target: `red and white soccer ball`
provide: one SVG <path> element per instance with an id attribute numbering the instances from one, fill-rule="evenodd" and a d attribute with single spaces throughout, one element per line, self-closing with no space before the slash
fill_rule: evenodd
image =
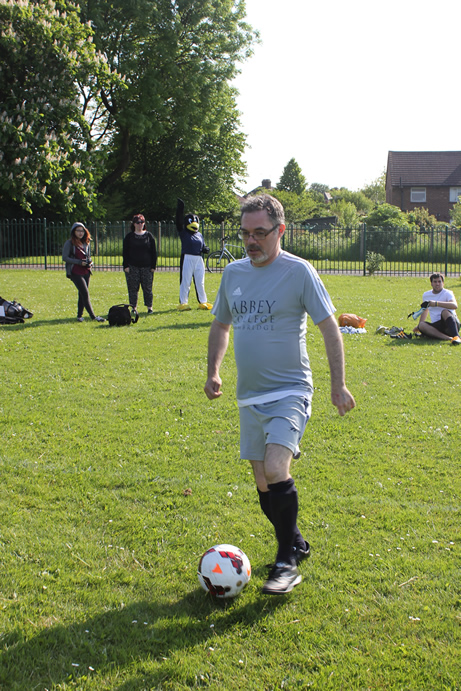
<path id="1" fill-rule="evenodd" d="M 251 567 L 249 559 L 241 549 L 229 544 L 220 544 L 214 546 L 205 552 L 200 560 L 198 570 L 198 579 L 203 589 L 218 598 L 232 598 L 237 596 L 249 582 L 251 574 Z"/>

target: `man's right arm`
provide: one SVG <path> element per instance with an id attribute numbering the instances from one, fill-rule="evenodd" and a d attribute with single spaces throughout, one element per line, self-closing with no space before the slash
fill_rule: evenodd
<path id="1" fill-rule="evenodd" d="M 220 397 L 222 393 L 221 389 L 222 381 L 219 375 L 220 367 L 226 353 L 229 341 L 229 334 L 231 325 L 222 323 L 215 319 L 212 323 L 210 329 L 208 345 L 208 377 L 204 389 L 205 393 L 210 400 Z"/>

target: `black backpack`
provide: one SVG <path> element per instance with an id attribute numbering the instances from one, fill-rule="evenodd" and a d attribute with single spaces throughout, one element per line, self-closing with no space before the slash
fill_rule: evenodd
<path id="1" fill-rule="evenodd" d="M 26 319 L 32 318 L 33 314 L 30 310 L 28 310 L 15 300 L 10 302 L 0 297 L 0 305 L 3 309 L 4 315 L 0 315 L 0 324 L 11 324 L 24 323 L 25 318 Z"/>
<path id="2" fill-rule="evenodd" d="M 110 308 L 108 314 L 108 318 L 109 326 L 125 326 L 138 321 L 139 315 L 136 310 L 131 305 L 123 304 L 115 305 Z"/>

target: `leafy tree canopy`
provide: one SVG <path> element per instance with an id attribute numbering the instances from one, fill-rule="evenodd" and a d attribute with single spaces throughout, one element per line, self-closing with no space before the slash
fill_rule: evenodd
<path id="1" fill-rule="evenodd" d="M 323 201 L 319 201 L 318 196 L 314 193 L 306 191 L 301 194 L 276 188 L 271 190 L 270 194 L 278 199 L 284 207 L 286 224 L 292 224 L 299 225 L 305 220 L 317 216 L 324 216 L 329 215 L 329 210 Z M 257 193 L 262 192 L 268 192 L 262 187 Z"/>
<path id="2" fill-rule="evenodd" d="M 277 185 L 277 189 L 301 195 L 305 192 L 307 184 L 304 176 L 299 165 L 293 157 L 287 164 L 284 169 Z"/>
<path id="3" fill-rule="evenodd" d="M 89 127 L 84 111 L 85 106 L 80 97 L 80 85 L 95 81 L 107 88 L 111 88 L 119 81 L 110 71 L 92 43 L 91 28 L 81 22 L 77 7 L 66 1 L 2 0 L 0 5 L 0 135 L 2 146 L 0 153 L 0 199 L 4 213 L 8 211 L 40 211 L 52 201 L 54 212 L 91 211 L 100 156 L 91 146 Z"/>
<path id="4" fill-rule="evenodd" d="M 363 194 L 371 200 L 376 204 L 381 204 L 386 202 L 386 170 L 384 170 L 378 178 L 364 187 L 362 190 Z"/>
<path id="5" fill-rule="evenodd" d="M 461 204 L 458 198 L 458 201 L 450 212 L 451 217 L 452 221 L 457 227 L 461 227 Z"/>
<path id="6" fill-rule="evenodd" d="M 408 218 L 406 213 L 402 211 L 397 207 L 387 203 L 383 203 L 374 209 L 368 216 L 366 220 L 367 226 L 372 227 L 396 227 L 404 229 L 409 228 Z"/>
<path id="7" fill-rule="evenodd" d="M 103 91 L 103 99 L 111 131 L 111 155 L 107 174 L 101 182 L 100 191 L 113 196 L 124 174 L 129 188 L 141 185 L 140 193 L 159 209 L 172 209 L 171 203 L 178 187 L 184 188 L 184 180 L 190 179 L 189 190 L 194 205 L 217 203 L 223 190 L 228 194 L 228 187 L 246 171 L 239 159 L 245 140 L 238 132 L 238 115 L 233 94 L 227 85 L 237 72 L 237 64 L 248 56 L 257 34 L 244 22 L 245 6 L 243 0 L 79 0 L 86 19 L 90 20 L 94 29 L 96 46 L 105 56 L 110 68 L 124 75 L 124 83 Z M 213 165 L 208 176 L 201 160 L 202 152 Z M 219 150 L 211 151 L 220 142 L 226 144 L 222 162 Z M 225 171 L 212 185 L 209 177 Z M 148 161 L 157 167 L 147 169 Z M 142 184 L 139 175 L 142 171 L 144 178 Z M 130 196 L 127 206 L 134 204 Z M 142 197 L 139 203 L 146 205 Z"/>

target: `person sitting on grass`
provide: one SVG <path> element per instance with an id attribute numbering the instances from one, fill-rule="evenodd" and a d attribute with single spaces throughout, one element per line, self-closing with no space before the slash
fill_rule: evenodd
<path id="1" fill-rule="evenodd" d="M 461 340 L 459 336 L 459 324 L 456 313 L 458 305 L 453 292 L 444 287 L 444 276 L 440 273 L 435 273 L 430 276 L 432 290 L 423 292 L 423 300 L 422 307 L 426 307 L 421 315 L 417 329 L 425 336 L 442 340 L 451 341 L 452 346 L 461 344 Z M 430 314 L 430 322 L 425 321 Z"/>

